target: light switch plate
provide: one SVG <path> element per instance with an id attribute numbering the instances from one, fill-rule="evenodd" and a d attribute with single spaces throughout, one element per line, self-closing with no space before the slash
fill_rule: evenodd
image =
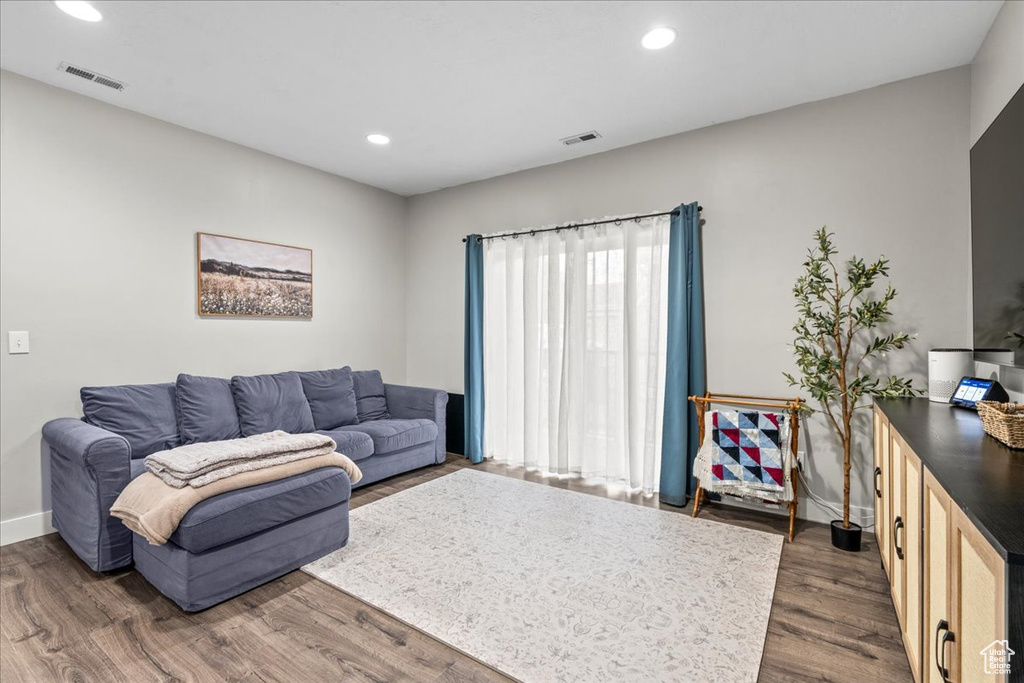
<path id="1" fill-rule="evenodd" d="M 29 331 L 9 331 L 9 354 L 26 354 L 30 353 L 29 335 Z"/>

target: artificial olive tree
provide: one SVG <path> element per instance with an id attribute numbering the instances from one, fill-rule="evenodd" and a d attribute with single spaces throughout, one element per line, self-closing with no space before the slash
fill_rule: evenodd
<path id="1" fill-rule="evenodd" d="M 833 234 L 823 227 L 815 235 L 816 245 L 809 250 L 803 273 L 797 280 L 793 289 L 799 316 L 793 330 L 796 335 L 793 345 L 799 375 L 783 373 L 790 384 L 806 391 L 817 401 L 843 446 L 843 529 L 850 528 L 850 486 L 852 423 L 855 410 L 871 406 L 860 402 L 864 397 L 904 397 L 918 394 L 911 380 L 891 375 L 884 379 L 873 377 L 865 366 L 865 361 L 906 345 L 911 338 L 901 331 L 884 334 L 875 331 L 890 320 L 890 305 L 898 292 L 887 282 L 884 293 L 877 297 L 873 289 L 877 281 L 888 278 L 888 259 L 881 257 L 870 265 L 857 256 L 846 260 L 842 273 L 834 260 Z"/>

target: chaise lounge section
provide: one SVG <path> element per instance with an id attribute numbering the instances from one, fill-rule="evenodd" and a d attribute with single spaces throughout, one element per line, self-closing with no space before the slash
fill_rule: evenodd
<path id="1" fill-rule="evenodd" d="M 292 433 L 314 432 L 329 435 L 364 474 L 357 487 L 445 460 L 445 391 L 385 384 L 377 371 L 352 372 L 348 367 L 335 370 L 285 373 L 226 379 L 180 375 L 175 383 L 89 388 L 82 389 L 84 419 L 62 418 L 48 422 L 43 429 L 43 442 L 50 455 L 54 527 L 79 557 L 95 571 L 109 571 L 134 564 L 147 580 L 187 611 L 200 610 L 251 589 L 345 545 L 349 537 L 348 504 L 353 486 L 344 470 L 331 466 L 272 482 L 225 493 L 200 502 L 186 514 L 166 545 L 151 545 L 108 514 L 125 485 L 144 472 L 146 456 L 188 443 L 229 439 L 280 429 Z"/>

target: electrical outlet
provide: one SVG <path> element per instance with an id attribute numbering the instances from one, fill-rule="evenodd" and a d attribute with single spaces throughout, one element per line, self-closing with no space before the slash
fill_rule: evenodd
<path id="1" fill-rule="evenodd" d="M 797 454 L 797 468 L 800 473 L 804 472 L 804 468 L 805 452 L 798 449 Z"/>
<path id="2" fill-rule="evenodd" d="M 29 333 L 26 331 L 9 331 L 9 354 L 27 354 L 30 352 L 29 341 Z"/>

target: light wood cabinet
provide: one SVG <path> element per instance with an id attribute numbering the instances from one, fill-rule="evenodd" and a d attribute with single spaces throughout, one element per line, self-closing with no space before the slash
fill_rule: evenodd
<path id="1" fill-rule="evenodd" d="M 903 511 L 904 494 L 903 459 L 899 443 L 893 440 L 890 433 L 889 447 L 890 459 L 889 475 L 890 490 L 890 515 L 888 525 L 890 561 L 889 572 L 891 594 L 901 628 L 905 627 L 904 572 L 905 568 L 901 537 L 905 538 Z"/>
<path id="2" fill-rule="evenodd" d="M 949 566 L 952 558 L 950 539 L 952 502 L 949 496 L 929 471 L 925 470 L 923 485 L 923 600 L 923 634 L 922 667 L 920 680 L 924 683 L 944 683 L 939 670 L 939 639 L 945 635 L 943 630 L 949 628 L 951 591 Z M 935 643 L 929 642 L 934 637 Z"/>
<path id="3" fill-rule="evenodd" d="M 905 495 L 904 504 L 905 535 L 901 540 L 905 558 L 905 605 L 904 642 L 907 649 L 910 664 L 916 680 L 920 680 L 922 637 L 921 609 L 922 605 L 922 559 L 921 548 L 922 526 L 921 491 L 921 460 L 903 443 Z"/>
<path id="4" fill-rule="evenodd" d="M 982 653 L 993 644 L 1007 638 L 1006 618 L 1007 614 L 1005 581 L 1006 577 L 1006 565 L 999 555 L 959 508 L 952 506 L 951 517 L 952 526 L 951 543 L 950 583 L 952 597 L 950 627 L 954 640 L 948 644 L 947 657 L 950 680 L 960 683 L 1002 682 L 1008 678 L 1003 674 L 993 674 L 986 671 L 986 658 Z"/>
<path id="5" fill-rule="evenodd" d="M 921 658 L 921 530 L 921 461 L 895 431 L 890 431 L 891 492 L 892 520 L 889 530 L 890 538 L 890 582 L 893 599 L 901 629 L 904 643 L 915 680 L 920 680 Z"/>
<path id="6" fill-rule="evenodd" d="M 889 536 L 888 531 L 891 524 L 889 484 L 890 473 L 889 454 L 889 422 L 876 407 L 873 412 L 874 456 L 873 484 L 874 494 L 874 505 L 875 533 L 883 566 L 887 571 L 890 564 L 890 549 L 888 543 Z"/>
<path id="7" fill-rule="evenodd" d="M 927 468 L 927 463 L 915 453 L 882 413 L 876 410 L 874 420 L 875 472 L 875 531 L 912 673 L 919 683 L 1003 683 L 1008 677 L 986 671 L 986 659 L 982 654 L 990 645 L 1008 638 L 1007 563 Z"/>

